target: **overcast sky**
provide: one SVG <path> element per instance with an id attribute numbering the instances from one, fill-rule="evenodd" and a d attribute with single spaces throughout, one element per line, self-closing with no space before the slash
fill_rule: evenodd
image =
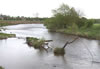
<path id="1" fill-rule="evenodd" d="M 58 8 L 62 3 L 68 4 L 68 5 L 77 8 L 75 9 L 80 9 L 85 15 L 86 17 L 91 18 L 100 18 L 100 0 L 0 0 L 0 15 L 1 13 L 4 14 L 14 16 L 25 16 L 29 17 L 28 16 L 32 17 L 37 16 L 34 14 L 39 13 L 39 17 L 48 17 L 52 16 L 52 9 Z"/>

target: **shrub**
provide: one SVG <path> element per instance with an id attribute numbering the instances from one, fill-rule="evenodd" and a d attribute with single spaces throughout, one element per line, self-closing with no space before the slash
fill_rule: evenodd
<path id="1" fill-rule="evenodd" d="M 90 27 L 92 27 L 94 22 L 94 20 L 90 19 L 87 21 L 87 28 Z"/>

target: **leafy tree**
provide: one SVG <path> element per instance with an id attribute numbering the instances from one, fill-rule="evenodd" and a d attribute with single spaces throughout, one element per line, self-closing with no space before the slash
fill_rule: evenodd
<path id="1" fill-rule="evenodd" d="M 62 4 L 58 9 L 54 10 L 53 11 L 53 12 L 56 17 L 57 14 L 61 14 L 61 15 L 65 16 L 69 14 L 70 9 L 68 5 Z"/>
<path id="2" fill-rule="evenodd" d="M 62 28 L 68 28 L 68 26 L 72 26 L 73 25 L 73 23 L 76 23 L 78 20 L 79 19 L 79 16 L 77 12 L 73 7 L 71 8 L 68 5 L 62 4 L 58 9 L 53 10 L 54 16 L 48 20 L 47 20 L 47 24 L 46 25 L 48 26 L 49 29 L 62 29 Z M 48 25 L 47 25 L 48 24 Z"/>

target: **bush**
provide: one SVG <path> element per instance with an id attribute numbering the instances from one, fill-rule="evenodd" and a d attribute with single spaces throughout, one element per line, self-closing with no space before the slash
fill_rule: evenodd
<path id="1" fill-rule="evenodd" d="M 90 27 L 92 27 L 94 22 L 94 20 L 90 19 L 87 21 L 87 28 Z"/>
<path id="2" fill-rule="evenodd" d="M 80 18 L 79 18 L 76 24 L 78 24 L 76 25 L 80 28 L 86 25 L 87 19 L 84 17 Z"/>
<path id="3" fill-rule="evenodd" d="M 70 32 L 76 33 L 79 28 L 78 28 L 77 24 L 73 23 L 72 26 L 69 26 L 68 29 L 65 29 L 70 31 L 72 31 Z"/>

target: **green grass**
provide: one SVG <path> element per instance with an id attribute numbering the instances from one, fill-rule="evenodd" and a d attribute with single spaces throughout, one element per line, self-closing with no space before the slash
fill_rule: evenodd
<path id="1" fill-rule="evenodd" d="M 90 28 L 89 28 L 81 30 L 82 29 L 79 30 L 80 34 L 80 35 L 84 36 L 85 35 L 87 37 L 96 39 L 100 39 L 100 24 L 95 24 Z"/>
<path id="2" fill-rule="evenodd" d="M 91 28 L 87 28 L 75 29 L 61 29 L 56 31 L 59 32 L 60 32 L 68 34 L 76 35 L 89 38 L 96 39 L 100 40 L 100 24 L 94 24 Z"/>
<path id="3" fill-rule="evenodd" d="M 94 24 L 93 27 L 95 29 L 100 29 L 100 24 Z"/>
<path id="4" fill-rule="evenodd" d="M 44 39 L 39 39 L 32 37 L 28 37 L 27 36 L 26 41 L 29 46 L 33 46 L 35 49 L 39 49 L 42 48 L 45 41 Z"/>
<path id="5" fill-rule="evenodd" d="M 13 37 L 17 36 L 14 34 L 10 34 L 0 33 L 0 39 L 5 39 Z"/>

